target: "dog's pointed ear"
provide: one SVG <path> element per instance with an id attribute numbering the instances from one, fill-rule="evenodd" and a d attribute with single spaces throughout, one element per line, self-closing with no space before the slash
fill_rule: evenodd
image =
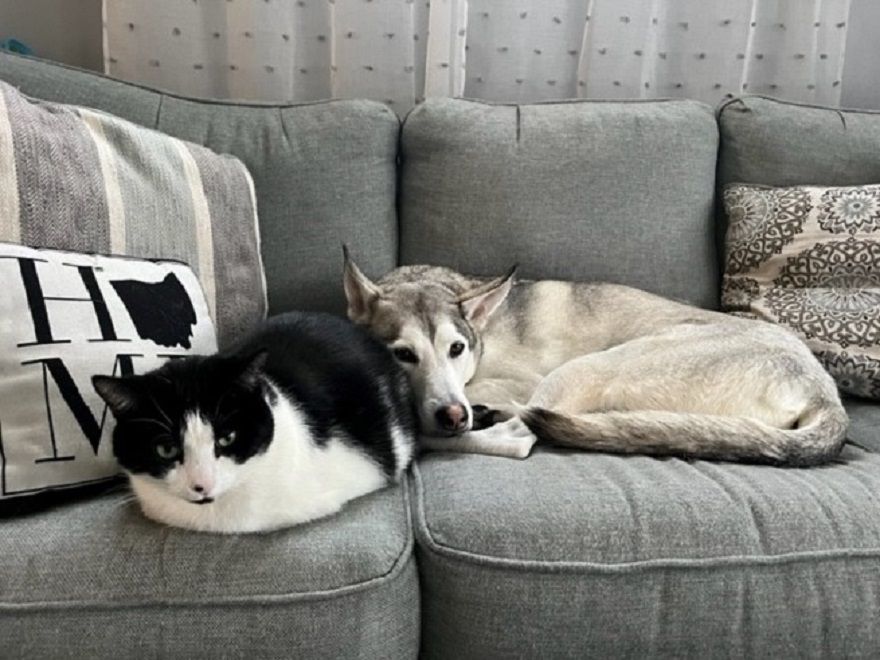
<path id="1" fill-rule="evenodd" d="M 353 323 L 366 324 L 370 321 L 375 303 L 379 297 L 380 292 L 378 287 L 368 278 L 364 275 L 351 258 L 347 246 L 343 245 L 344 263 L 344 275 L 343 280 L 345 295 L 348 303 L 347 312 L 348 317 Z"/>
<path id="2" fill-rule="evenodd" d="M 506 274 L 467 292 L 459 298 L 459 304 L 466 319 L 478 330 L 484 329 L 490 317 L 507 297 L 513 285 L 517 268 L 515 264 Z"/>

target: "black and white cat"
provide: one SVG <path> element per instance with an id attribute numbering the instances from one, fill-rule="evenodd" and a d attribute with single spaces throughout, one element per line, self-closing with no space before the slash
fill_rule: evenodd
<path id="1" fill-rule="evenodd" d="M 196 356 L 173 360 L 148 374 L 117 378 L 95 375 L 92 384 L 116 417 L 113 441 L 114 455 L 127 473 L 144 514 L 160 522 L 193 530 L 230 533 L 264 531 L 308 521 L 334 513 L 347 502 L 396 481 L 407 468 L 413 455 L 416 429 L 413 400 L 406 375 L 384 346 L 344 319 L 322 314 L 291 313 L 275 317 L 235 348 L 212 356 Z"/>

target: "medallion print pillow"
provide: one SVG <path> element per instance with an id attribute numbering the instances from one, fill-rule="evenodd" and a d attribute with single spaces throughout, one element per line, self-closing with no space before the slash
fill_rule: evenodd
<path id="1" fill-rule="evenodd" d="M 118 473 L 111 446 L 112 417 L 91 386 L 92 374 L 121 375 L 143 373 L 169 359 L 193 353 L 211 353 L 217 349 L 215 330 L 199 280 L 187 265 L 177 262 L 98 256 L 0 243 L 0 400 L 0 499 L 17 497 L 51 489 L 84 485 L 112 477 Z"/>
<path id="2" fill-rule="evenodd" d="M 722 291 L 722 307 L 727 311 L 746 314 L 786 326 L 803 338 L 845 392 L 868 398 L 880 398 L 880 184 L 854 187 L 824 187 L 804 186 L 777 188 L 733 183 L 724 189 L 723 200 L 728 220 L 725 272 Z"/>

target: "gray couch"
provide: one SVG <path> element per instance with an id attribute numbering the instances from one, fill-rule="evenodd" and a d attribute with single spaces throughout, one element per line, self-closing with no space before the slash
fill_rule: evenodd
<path id="1" fill-rule="evenodd" d="M 539 450 L 524 461 L 475 456 L 432 455 L 419 461 L 406 485 L 361 499 L 332 519 L 266 536 L 205 536 L 155 526 L 115 494 L 85 498 L 0 521 L 0 657 L 264 657 L 461 658 L 671 656 L 710 657 L 877 657 L 880 637 L 880 405 L 850 401 L 851 439 L 838 463 L 808 470 Z M 305 308 L 343 311 L 340 245 L 348 242 L 367 274 L 377 276 L 399 263 L 430 262 L 495 275 L 517 260 L 523 276 L 613 280 L 705 306 L 717 305 L 719 284 L 717 189 L 726 182 L 855 184 L 880 182 L 880 115 L 809 107 L 753 97 L 731 100 L 716 112 L 689 101 L 552 103 L 522 106 L 446 100 L 429 101 L 401 123 L 386 106 L 361 100 L 285 106 L 204 102 L 159 92 L 47 63 L 0 55 L 0 76 L 34 97 L 88 105 L 242 158 L 256 180 L 271 312 Z"/>

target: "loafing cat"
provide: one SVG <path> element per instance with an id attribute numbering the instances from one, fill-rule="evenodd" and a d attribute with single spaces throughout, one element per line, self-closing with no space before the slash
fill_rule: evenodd
<path id="1" fill-rule="evenodd" d="M 416 428 L 413 399 L 406 376 L 383 345 L 343 319 L 321 314 L 288 314 L 274 318 L 233 349 L 213 356 L 196 356 L 170 361 L 151 373 L 121 378 L 94 376 L 93 386 L 110 408 L 117 422 L 113 435 L 113 452 L 127 474 L 144 514 L 160 522 L 193 530 L 228 533 L 264 531 L 316 519 L 337 512 L 346 502 L 395 482 L 411 463 Z"/>

